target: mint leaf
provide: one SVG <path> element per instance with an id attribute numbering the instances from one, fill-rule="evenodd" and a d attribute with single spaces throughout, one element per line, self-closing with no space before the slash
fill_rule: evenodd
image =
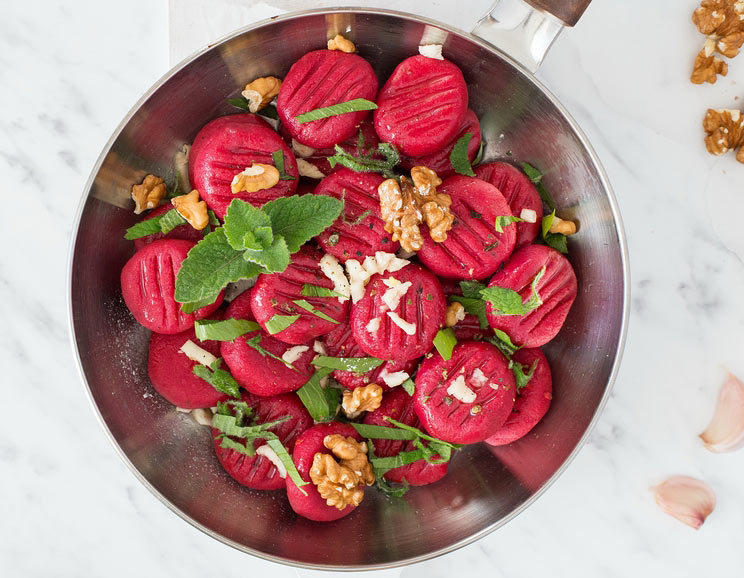
<path id="1" fill-rule="evenodd" d="M 318 356 L 310 363 L 317 367 L 327 368 L 341 370 L 361 374 L 368 372 L 380 366 L 383 362 L 383 360 L 371 357 L 343 358 L 324 356 Z"/>
<path id="2" fill-rule="evenodd" d="M 265 204 L 261 210 L 270 217 L 274 237 L 280 236 L 284 238 L 290 254 L 296 253 L 304 243 L 321 233 L 337 219 L 343 208 L 343 203 L 337 199 L 329 196 L 308 194 L 309 195 L 278 198 Z"/>
<path id="3" fill-rule="evenodd" d="M 499 233 L 503 233 L 503 227 L 507 226 L 513 223 L 520 222 L 524 221 L 519 217 L 513 216 L 509 216 L 497 216 L 495 222 L 494 226 L 495 230 Z"/>
<path id="4" fill-rule="evenodd" d="M 267 356 L 276 360 L 280 362 L 289 368 L 295 371 L 299 372 L 300 371 L 290 363 L 286 361 L 280 357 L 275 355 L 262 347 L 260 346 L 261 340 L 261 334 L 258 334 L 253 337 L 246 340 L 247 345 L 248 345 L 257 351 L 261 356 L 265 357 Z"/>
<path id="5" fill-rule="evenodd" d="M 310 483 L 305 481 L 304 481 L 300 475 L 287 449 L 281 442 L 278 437 L 275 436 L 266 440 L 266 444 L 275 452 L 287 471 L 288 475 L 292 481 L 298 488 L 303 495 L 307 496 L 307 494 L 301 487 Z"/>
<path id="6" fill-rule="evenodd" d="M 542 301 L 537 291 L 537 285 L 542 277 L 545 273 L 546 269 L 544 265 L 534 278 L 531 284 L 531 294 L 527 302 L 523 302 L 521 295 L 517 292 L 510 289 L 499 287 L 490 287 L 481 290 L 481 295 L 483 299 L 491 304 L 495 314 L 500 315 L 524 315 L 528 313 L 542 305 Z"/>
<path id="7" fill-rule="evenodd" d="M 377 109 L 378 107 L 374 102 L 361 98 L 351 100 L 326 107 L 315 109 L 295 117 L 296 121 L 301 124 L 321 119 L 348 113 L 360 111 L 364 111 Z"/>
<path id="8" fill-rule="evenodd" d="M 401 387 L 410 395 L 408 396 L 413 396 L 415 392 L 415 385 L 414 381 L 409 378 L 401 384 Z"/>
<path id="9" fill-rule="evenodd" d="M 357 157 L 347 152 L 339 145 L 335 145 L 335 154 L 328 158 L 329 164 L 333 169 L 338 164 L 357 172 L 377 172 L 388 178 L 394 178 L 396 175 L 393 169 L 401 162 L 400 155 L 395 147 L 389 143 L 378 143 L 377 151 L 385 157 L 385 160 L 374 158 L 370 155 L 361 155 Z"/>
<path id="10" fill-rule="evenodd" d="M 242 250 L 248 248 L 258 250 L 270 247 L 273 242 L 272 224 L 269 216 L 260 209 L 255 208 L 249 203 L 235 198 L 227 208 L 224 227 L 226 237 L 231 247 L 236 250 Z"/>
<path id="11" fill-rule="evenodd" d="M 550 230 L 556 213 L 555 209 L 549 214 L 544 216 L 541 223 L 542 237 L 546 244 L 564 254 L 568 254 L 567 239 L 565 235 L 558 233 L 551 233 Z"/>
<path id="12" fill-rule="evenodd" d="M 248 100 L 243 97 L 238 98 L 230 98 L 226 101 L 231 105 L 241 110 L 249 111 L 249 105 Z"/>
<path id="13" fill-rule="evenodd" d="M 477 316 L 479 320 L 479 324 L 481 329 L 488 327 L 488 322 L 486 314 L 485 302 L 481 299 L 463 297 L 456 295 L 452 295 L 448 297 L 448 302 L 457 302 L 463 305 L 466 313 Z"/>
<path id="14" fill-rule="evenodd" d="M 284 271 L 288 266 L 290 262 L 290 254 L 285 239 L 280 236 L 276 236 L 271 246 L 261 250 L 245 249 L 243 253 L 243 258 L 247 261 L 260 265 L 268 272 L 272 273 Z"/>
<path id="15" fill-rule="evenodd" d="M 451 358 L 453 350 L 457 342 L 454 332 L 452 328 L 445 328 L 439 330 L 435 336 L 433 342 L 434 346 L 445 361 L 447 361 Z"/>
<path id="16" fill-rule="evenodd" d="M 463 295 L 463 297 L 468 298 L 481 299 L 480 291 L 486 288 L 485 284 L 475 281 L 468 281 L 460 281 L 459 285 Z"/>
<path id="17" fill-rule="evenodd" d="M 402 484 L 393 484 L 389 482 L 382 476 L 377 476 L 374 486 L 375 487 L 386 496 L 394 498 L 400 498 L 410 489 L 408 483 L 404 478 Z M 372 459 L 371 455 L 369 459 Z"/>
<path id="18" fill-rule="evenodd" d="M 498 329 L 493 329 L 496 337 L 487 340 L 494 345 L 509 359 L 513 353 L 522 348 L 514 344 L 509 335 L 503 331 Z"/>
<path id="19" fill-rule="evenodd" d="M 482 160 L 484 152 L 485 144 L 487 144 L 483 141 L 481 141 L 480 144 L 479 149 L 474 160 L 473 161 L 472 165 L 477 166 Z"/>
<path id="20" fill-rule="evenodd" d="M 525 373 L 524 365 L 511 359 L 510 358 L 509 367 L 513 372 L 515 377 L 517 392 L 521 391 L 525 387 L 526 387 L 533 376 L 539 361 L 536 358 L 529 370 Z"/>
<path id="21" fill-rule="evenodd" d="M 222 359 L 218 358 L 216 362 L 211 366 L 212 371 L 204 365 L 198 364 L 194 366 L 192 371 L 195 375 L 208 383 L 216 390 L 236 398 L 240 398 L 240 386 L 233 376 L 227 371 L 219 368 Z"/>
<path id="22" fill-rule="evenodd" d="M 279 119 L 278 113 L 276 107 L 273 105 L 268 105 L 260 110 L 255 114 L 268 118 L 275 120 Z"/>
<path id="23" fill-rule="evenodd" d="M 215 341 L 231 341 L 249 332 L 255 331 L 260 329 L 259 323 L 252 321 L 241 319 L 230 318 L 223 320 L 197 320 L 194 325 L 196 336 L 200 341 L 210 340 Z"/>
<path id="24" fill-rule="evenodd" d="M 159 217 L 160 221 L 159 222 L 161 230 L 165 235 L 179 226 L 187 223 L 186 219 L 175 209 L 171 209 Z"/>
<path id="25" fill-rule="evenodd" d="M 318 297 L 345 297 L 339 293 L 327 288 L 320 286 L 309 284 L 304 284 L 301 290 L 301 296 Z"/>
<path id="26" fill-rule="evenodd" d="M 331 404 L 323 389 L 320 384 L 321 379 L 334 371 L 330 368 L 318 368 L 307 382 L 296 392 L 302 402 L 313 419 L 318 422 L 322 421 L 326 421 L 334 416 L 337 404 L 331 408 Z"/>
<path id="27" fill-rule="evenodd" d="M 361 423 L 351 423 L 352 427 L 364 438 L 375 439 L 400 440 L 411 440 L 418 439 L 416 433 L 406 430 L 393 427 L 385 426 L 370 425 Z"/>
<path id="28" fill-rule="evenodd" d="M 266 438 L 267 432 L 271 437 L 276 435 L 267 431 L 291 419 L 291 415 L 286 415 L 274 421 L 246 426 L 240 425 L 238 417 L 218 413 L 213 416 L 212 428 L 213 427 L 225 435 L 246 439 Z"/>
<path id="29" fill-rule="evenodd" d="M 278 171 L 280 175 L 280 180 L 296 180 L 296 177 L 289 175 L 285 173 L 285 168 L 284 153 L 282 149 L 278 149 L 272 153 L 272 157 L 274 164 Z"/>
<path id="30" fill-rule="evenodd" d="M 274 314 L 265 324 L 265 328 L 270 335 L 274 335 L 286 329 L 299 319 L 301 315 L 290 315 L 292 316 Z"/>
<path id="31" fill-rule="evenodd" d="M 307 300 L 302 299 L 300 300 L 293 300 L 292 302 L 303 309 L 304 309 L 324 320 L 331 322 L 335 324 L 339 324 L 339 321 L 334 319 L 322 312 L 314 308 Z"/>
<path id="32" fill-rule="evenodd" d="M 188 304 L 199 303 L 200 307 L 214 302 L 222 289 L 228 284 L 243 279 L 249 279 L 264 271 L 259 265 L 245 261 L 242 256 L 242 252 L 234 250 L 229 244 L 223 228 L 219 228 L 208 235 L 189 251 L 178 272 L 174 296 L 179 303 Z M 182 310 L 186 311 L 185 305 Z"/>
<path id="33" fill-rule="evenodd" d="M 455 172 L 464 175 L 474 177 L 475 175 L 471 165 L 468 153 L 468 145 L 473 136 L 473 132 L 468 132 L 460 138 L 457 141 L 450 154 L 450 162 Z"/>
<path id="34" fill-rule="evenodd" d="M 224 449 L 229 449 L 250 457 L 255 456 L 255 450 L 253 446 L 253 439 L 248 440 L 244 443 L 237 442 L 231 439 L 224 434 L 221 434 L 216 437 L 220 440 L 220 447 Z"/>
<path id="35" fill-rule="evenodd" d="M 541 198 L 547 205 L 551 211 L 554 211 L 556 207 L 550 194 L 542 183 L 543 174 L 539 170 L 524 161 L 521 165 L 523 171 L 535 186 Z"/>
<path id="36" fill-rule="evenodd" d="M 153 234 L 162 233 L 166 234 L 176 227 L 188 223 L 175 209 L 171 209 L 164 214 L 141 221 L 126 230 L 124 239 L 131 240 L 148 236 Z"/>
<path id="37" fill-rule="evenodd" d="M 426 455 L 422 449 L 416 449 L 416 450 L 401 452 L 394 456 L 381 458 L 375 457 L 369 460 L 373 468 L 376 478 L 380 478 L 386 473 L 391 470 L 402 466 L 411 464 L 422 459 L 425 459 Z"/>

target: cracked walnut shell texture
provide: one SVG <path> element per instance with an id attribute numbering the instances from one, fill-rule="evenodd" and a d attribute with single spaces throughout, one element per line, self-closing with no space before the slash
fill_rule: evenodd
<path id="1" fill-rule="evenodd" d="M 716 52 L 728 58 L 733 58 L 738 55 L 744 41 L 744 0 L 703 0 L 698 8 L 693 12 L 692 19 L 699 31 L 707 37 L 703 48 L 698 54 L 695 60 L 690 81 L 696 84 L 709 83 L 715 83 L 718 75 L 726 76 L 728 72 L 728 64 L 716 56 Z"/>

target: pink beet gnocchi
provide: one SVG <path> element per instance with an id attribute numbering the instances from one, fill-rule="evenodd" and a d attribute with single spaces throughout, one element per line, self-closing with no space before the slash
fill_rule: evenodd
<path id="1" fill-rule="evenodd" d="M 516 252 L 501 270 L 492 277 L 488 287 L 499 287 L 515 291 L 521 295 L 523 302 L 528 301 L 532 293 L 532 282 L 544 267 L 544 272 L 536 285 L 536 290 L 543 304 L 523 315 L 509 315 L 499 314 L 487 301 L 486 310 L 489 323 L 492 328 L 506 332 L 516 345 L 529 348 L 542 346 L 555 337 L 560 330 L 577 295 L 577 283 L 576 276 L 569 261 L 557 251 L 544 245 L 529 245 Z"/>
<path id="2" fill-rule="evenodd" d="M 445 361 L 438 353 L 423 361 L 419 369 L 415 383 L 414 407 L 419 419 L 431 435 L 452 443 L 477 443 L 494 435 L 507 419 L 514 405 L 516 390 L 515 379 L 507 360 L 492 344 L 480 342 L 467 342 L 456 345 L 449 361 Z"/>

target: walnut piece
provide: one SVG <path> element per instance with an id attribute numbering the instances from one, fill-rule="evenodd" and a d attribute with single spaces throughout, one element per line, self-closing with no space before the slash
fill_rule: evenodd
<path id="1" fill-rule="evenodd" d="M 274 187 L 280 181 L 280 175 L 275 166 L 261 163 L 254 163 L 233 177 L 231 185 L 231 189 L 234 194 L 245 191 L 250 193 Z"/>
<path id="2" fill-rule="evenodd" d="M 364 497 L 363 484 L 372 485 L 375 481 L 375 477 L 372 467 L 367 458 L 368 445 L 364 442 L 357 442 L 353 437 L 345 437 L 339 434 L 334 434 L 324 437 L 324 446 L 330 450 L 333 455 L 319 452 L 314 455 L 313 461 L 309 474 L 312 482 L 317 486 L 319 494 L 326 500 L 327 505 L 343 510 L 348 505 L 358 506 Z"/>
<path id="3" fill-rule="evenodd" d="M 464 320 L 466 315 L 464 307 L 461 303 L 457 302 L 453 302 L 448 305 L 446 312 L 445 323 L 445 327 L 451 327 L 455 326 L 458 322 Z"/>
<path id="4" fill-rule="evenodd" d="M 202 230 L 208 225 L 209 221 L 208 211 L 206 203 L 200 199 L 198 190 L 194 189 L 190 193 L 175 197 L 170 201 L 178 213 L 196 230 Z"/>
<path id="5" fill-rule="evenodd" d="M 707 37 L 704 47 L 698 54 L 695 60 L 690 81 L 698 85 L 707 82 L 712 84 L 716 82 L 717 75 L 726 76 L 728 71 L 728 65 L 715 55 L 716 52 L 729 58 L 737 57 L 744 41 L 744 0 L 703 0 L 698 8 L 693 12 L 692 19 L 699 31 Z"/>
<path id="6" fill-rule="evenodd" d="M 577 230 L 576 224 L 572 221 L 562 219 L 557 216 L 554 216 L 549 230 L 550 233 L 555 233 L 562 234 L 567 236 L 575 234 Z"/>
<path id="7" fill-rule="evenodd" d="M 389 179 L 380 184 L 378 188 L 382 218 L 385 222 L 385 230 L 392 235 L 393 241 L 399 241 L 405 251 L 414 252 L 421 249 L 424 241 L 419 229 L 420 223 L 427 223 L 432 241 L 441 242 L 447 240 L 447 232 L 452 226 L 454 215 L 450 212 L 451 198 L 447 194 L 437 192 L 436 187 L 440 185 L 441 181 L 434 171 L 422 166 L 416 166 L 411 169 L 411 180 L 401 176 L 400 184 L 394 179 Z"/>
<path id="8" fill-rule="evenodd" d="M 721 155 L 731 150 L 738 149 L 736 156 L 737 161 L 744 163 L 744 113 L 738 110 L 720 110 L 708 109 L 703 122 L 703 127 L 707 134 L 705 141 L 707 150 L 714 155 Z"/>
<path id="9" fill-rule="evenodd" d="M 374 383 L 371 383 L 362 387 L 358 387 L 351 391 L 345 389 L 343 396 L 342 407 L 347 417 L 352 419 L 358 417 L 364 411 L 370 412 L 379 408 L 382 401 L 383 393 L 382 387 Z"/>
<path id="10" fill-rule="evenodd" d="M 135 202 L 135 207 L 134 214 L 140 214 L 145 210 L 157 207 L 162 199 L 166 196 L 166 188 L 163 179 L 152 174 L 148 174 L 141 184 L 132 186 L 131 196 Z"/>
<path id="11" fill-rule="evenodd" d="M 247 84 L 241 94 L 249 102 L 249 112 L 255 113 L 268 105 L 279 93 L 283 81 L 277 77 L 270 76 L 258 78 Z"/>
<path id="12" fill-rule="evenodd" d="M 352 53 L 356 52 L 356 48 L 353 42 L 347 39 L 343 36 L 341 34 L 337 34 L 334 38 L 328 40 L 327 46 L 328 50 L 336 50 L 341 51 L 347 53 Z"/>

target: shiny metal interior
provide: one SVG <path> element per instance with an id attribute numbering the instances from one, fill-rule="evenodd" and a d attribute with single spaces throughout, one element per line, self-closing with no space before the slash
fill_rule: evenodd
<path id="1" fill-rule="evenodd" d="M 504 524 L 528 505 L 570 461 L 605 402 L 620 359 L 625 332 L 628 291 L 626 252 L 619 215 L 605 175 L 581 133 L 553 97 L 525 71 L 480 39 L 413 16 L 376 10 L 326 11 L 290 15 L 247 28 L 219 42 L 172 70 L 136 105 L 109 142 L 93 172 L 81 206 L 70 263 L 70 314 L 76 353 L 94 405 L 115 446 L 137 477 L 178 515 L 210 535 L 241 550 L 271 560 L 308 567 L 343 570 L 384 568 L 429 558 L 469 543 Z M 401 500 L 389 500 L 370 490 L 358 512 L 333 524 L 318 524 L 296 517 L 281 492 L 263 493 L 242 488 L 222 471 L 213 453 L 209 432 L 162 400 L 150 386 L 146 369 L 148 331 L 137 325 L 123 304 L 119 284 L 120 269 L 134 251 L 122 231 L 137 220 L 128 202 L 130 185 L 150 172 L 173 179 L 172 157 L 183 143 L 189 143 L 203 124 L 217 116 L 234 112 L 225 101 L 251 78 L 269 74 L 283 77 L 290 65 L 306 52 L 323 46 L 327 37 L 341 31 L 353 39 L 383 81 L 399 61 L 415 53 L 421 40 L 444 43 L 444 54 L 462 68 L 470 89 L 470 105 L 482 120 L 486 159 L 527 160 L 545 171 L 544 181 L 563 213 L 579 222 L 581 232 L 571 240 L 571 259 L 579 279 L 579 296 L 559 337 L 546 348 L 553 369 L 555 392 L 551 411 L 530 436 L 506 448 L 469 447 L 455 456 L 448 476 L 434 485 L 410 490 Z"/>

